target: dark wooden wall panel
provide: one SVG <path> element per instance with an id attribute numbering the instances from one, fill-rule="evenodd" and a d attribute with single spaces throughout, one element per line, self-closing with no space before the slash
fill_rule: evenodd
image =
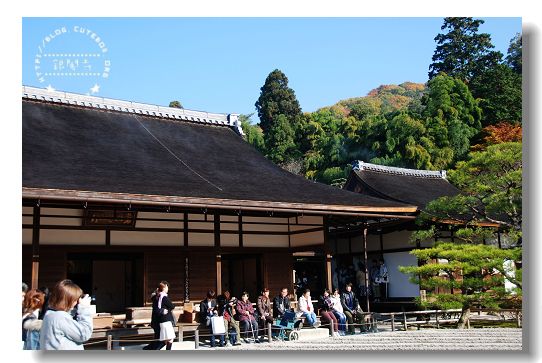
<path id="1" fill-rule="evenodd" d="M 66 251 L 63 247 L 57 246 L 54 247 L 50 246 L 45 247 L 41 245 L 40 250 L 40 258 L 38 282 L 38 287 L 47 287 L 50 289 L 58 282 L 66 278 L 67 274 L 66 259 Z"/>
<path id="2" fill-rule="evenodd" d="M 283 287 L 287 287 L 290 293 L 293 292 L 292 269 L 293 271 L 293 258 L 291 253 L 285 252 L 281 253 L 264 253 L 264 277 L 265 283 L 270 290 L 270 297 L 275 297 Z"/>
<path id="3" fill-rule="evenodd" d="M 189 290 L 190 294 L 190 302 L 196 302 L 204 299 L 209 289 L 212 289 L 216 291 L 216 254 L 212 252 L 192 252 L 189 256 L 189 272 L 190 286 Z"/>
<path id="4" fill-rule="evenodd" d="M 158 286 L 161 280 L 166 280 L 170 285 L 168 296 L 172 301 L 184 301 L 185 265 L 185 254 L 180 251 L 164 250 L 162 251 L 156 250 L 145 252 L 145 300 L 147 305 L 150 304 L 150 297 L 152 293 Z"/>
<path id="5" fill-rule="evenodd" d="M 28 245 L 23 245 L 22 248 L 22 282 L 24 282 L 30 287 L 31 283 L 32 265 L 32 247 Z"/>

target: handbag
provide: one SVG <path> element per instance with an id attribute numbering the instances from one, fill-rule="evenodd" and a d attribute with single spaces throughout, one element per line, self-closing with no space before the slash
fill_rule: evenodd
<path id="1" fill-rule="evenodd" d="M 214 316 L 212 317 L 211 318 L 211 324 L 213 335 L 216 335 L 225 334 L 225 330 L 224 319 L 222 316 Z"/>

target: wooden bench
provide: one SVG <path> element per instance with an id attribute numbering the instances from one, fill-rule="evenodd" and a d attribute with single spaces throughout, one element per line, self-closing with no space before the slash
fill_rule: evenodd
<path id="1" fill-rule="evenodd" d="M 123 327 L 149 326 L 151 322 L 152 314 L 152 307 L 126 307 L 126 317 L 123 323 Z M 181 307 L 178 306 L 172 311 L 175 321 L 179 321 L 180 317 L 184 312 L 182 305 Z"/>
<path id="2" fill-rule="evenodd" d="M 439 328 L 441 324 L 452 324 L 458 322 L 462 311 L 461 309 L 449 309 L 447 310 L 434 310 L 412 311 L 401 312 L 383 313 L 379 313 L 378 315 L 381 319 L 389 316 L 391 324 L 392 331 L 395 331 L 395 323 L 401 323 L 405 331 L 408 330 L 408 326 L 413 325 L 417 326 L 417 330 L 421 330 L 421 326 L 434 326 Z"/>

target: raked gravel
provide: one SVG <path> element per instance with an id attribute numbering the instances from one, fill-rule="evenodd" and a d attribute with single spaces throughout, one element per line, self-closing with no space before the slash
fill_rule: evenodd
<path id="1" fill-rule="evenodd" d="M 428 351 L 451 350 L 459 351 L 476 350 L 482 351 L 489 350 L 500 350 L 505 351 L 522 349 L 522 330 L 511 328 L 487 328 L 483 329 L 466 329 L 462 330 L 452 329 L 427 329 L 408 331 L 389 331 L 332 338 L 333 337 L 308 341 L 296 341 L 288 342 L 276 341 L 272 343 L 249 344 L 219 349 L 234 350 L 357 350 L 380 351 L 400 350 L 417 351 Z"/>

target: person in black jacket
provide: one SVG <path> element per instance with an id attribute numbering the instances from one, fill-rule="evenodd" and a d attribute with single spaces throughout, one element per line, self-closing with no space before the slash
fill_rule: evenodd
<path id="1" fill-rule="evenodd" d="M 288 311 L 292 311 L 289 298 L 288 297 L 288 289 L 286 288 L 282 288 L 280 295 L 276 296 L 273 301 L 273 314 L 274 318 L 276 318 L 280 319 L 283 317 L 284 313 Z"/>
<path id="2" fill-rule="evenodd" d="M 208 290 L 206 299 L 202 300 L 200 303 L 200 324 L 204 325 L 208 327 L 212 330 L 211 319 L 214 315 L 218 316 L 218 309 L 217 302 L 215 298 L 216 294 L 213 289 Z M 224 334 L 220 334 L 219 337 L 221 347 L 225 346 L 225 339 Z M 211 343 L 211 347 L 215 347 L 215 343 L 216 337 L 212 333 L 210 343 Z"/>
<path id="3" fill-rule="evenodd" d="M 175 334 L 173 328 L 176 324 L 172 311 L 175 307 L 168 297 L 169 283 L 166 281 L 162 281 L 159 285 L 153 304 L 153 312 L 156 312 L 157 316 L 156 318 L 160 328 L 160 333 L 159 340 L 166 343 L 166 350 L 171 350 L 173 341 L 175 337 Z"/>
<path id="4" fill-rule="evenodd" d="M 349 330 L 350 334 L 355 334 L 355 328 L 354 323 L 359 323 L 362 319 L 361 308 L 355 294 L 352 291 L 352 282 L 348 282 L 345 287 L 346 291 L 341 294 L 341 302 L 343 309 L 343 311 L 346 316 Z"/>
<path id="5" fill-rule="evenodd" d="M 153 328 L 154 332 L 153 341 L 142 349 L 147 350 L 160 350 L 167 344 L 164 342 L 159 340 L 160 338 L 160 316 L 164 310 L 160 311 L 158 308 L 158 296 L 160 292 L 160 286 L 154 291 L 153 291 L 150 298 L 152 305 L 151 322 L 150 326 Z M 165 286 L 168 285 L 168 281 L 161 281 L 160 284 Z"/>

